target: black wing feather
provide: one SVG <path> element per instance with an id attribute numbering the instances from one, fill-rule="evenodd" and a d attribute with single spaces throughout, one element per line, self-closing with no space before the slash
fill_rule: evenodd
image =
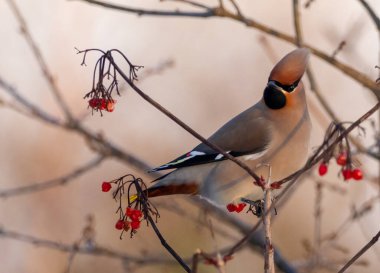
<path id="1" fill-rule="evenodd" d="M 220 161 L 227 159 L 222 154 L 218 153 L 207 153 L 200 154 L 202 152 L 197 152 L 193 150 L 193 151 L 190 152 L 185 154 L 170 162 L 159 167 L 153 169 L 149 172 L 153 172 L 170 169 L 174 169 L 186 167 L 203 164 Z M 251 152 L 247 152 L 247 153 L 231 151 L 232 152 L 227 152 L 231 155 L 235 157 L 240 156 L 251 154 L 253 153 Z M 192 155 L 193 152 L 200 153 L 196 155 Z"/>

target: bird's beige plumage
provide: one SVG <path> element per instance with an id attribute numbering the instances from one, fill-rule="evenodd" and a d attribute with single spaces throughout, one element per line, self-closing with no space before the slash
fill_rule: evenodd
<path id="1" fill-rule="evenodd" d="M 262 164 L 270 164 L 272 172 L 272 181 L 280 180 L 302 167 L 307 156 L 311 125 L 308 112 L 304 87 L 300 80 L 305 71 L 309 55 L 308 49 L 296 49 L 284 57 L 272 70 L 262 99 L 257 103 L 232 119 L 213 134 L 208 140 L 226 151 L 242 160 L 259 175 L 267 176 L 268 168 Z M 148 191 L 149 197 L 172 194 L 198 194 L 216 202 L 224 204 L 235 201 L 244 196 L 255 200 L 262 198 L 262 190 L 252 183 L 253 179 L 240 167 L 202 143 L 196 147 L 190 152 L 164 165 L 153 170 L 176 169 L 159 179 Z"/>

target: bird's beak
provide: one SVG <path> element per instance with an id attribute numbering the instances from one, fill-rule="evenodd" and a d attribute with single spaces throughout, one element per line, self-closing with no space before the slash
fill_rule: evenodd
<path id="1" fill-rule="evenodd" d="M 272 70 L 269 77 L 269 81 L 277 82 L 277 85 L 286 87 L 295 85 L 296 86 L 302 77 L 306 69 L 309 57 L 309 50 L 304 48 L 300 48 L 293 51 L 288 54 L 279 61 Z"/>

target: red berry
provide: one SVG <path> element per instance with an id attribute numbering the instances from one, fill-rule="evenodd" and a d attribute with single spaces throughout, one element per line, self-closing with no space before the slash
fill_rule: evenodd
<path id="1" fill-rule="evenodd" d="M 328 171 L 328 167 L 325 163 L 321 163 L 318 170 L 320 176 L 324 176 Z"/>
<path id="2" fill-rule="evenodd" d="M 361 170 L 357 168 L 358 169 L 355 169 L 352 171 L 351 172 L 352 177 L 356 180 L 360 180 L 363 179 L 363 174 Z"/>
<path id="3" fill-rule="evenodd" d="M 119 230 L 122 230 L 124 228 L 125 224 L 123 220 L 118 220 L 116 224 L 115 223 L 115 228 Z"/>
<path id="4" fill-rule="evenodd" d="M 342 173 L 344 180 L 348 180 L 352 178 L 352 174 L 350 169 L 344 169 L 343 168 Z"/>
<path id="5" fill-rule="evenodd" d="M 134 213 L 132 213 L 130 217 L 131 220 L 134 221 L 139 221 L 140 220 L 140 216 L 138 214 Z"/>
<path id="6" fill-rule="evenodd" d="M 102 185 L 102 191 L 104 192 L 108 192 L 112 187 L 111 183 L 107 182 L 103 182 Z"/>
<path id="7" fill-rule="evenodd" d="M 346 165 L 347 161 L 347 154 L 344 152 L 340 154 L 336 159 L 337 164 L 341 166 L 342 166 Z"/>
<path id="8" fill-rule="evenodd" d="M 106 108 L 107 104 L 106 100 L 102 98 L 98 104 L 98 108 L 101 110 L 107 109 Z"/>
<path id="9" fill-rule="evenodd" d="M 246 207 L 246 203 L 239 203 L 236 208 L 236 212 L 239 213 Z"/>
<path id="10" fill-rule="evenodd" d="M 133 213 L 134 209 L 130 207 L 127 207 L 126 211 L 126 215 L 129 217 L 131 217 L 131 216 Z"/>
<path id="11" fill-rule="evenodd" d="M 131 224 L 131 228 L 134 229 L 139 229 L 140 227 L 140 221 L 132 221 Z"/>
<path id="12" fill-rule="evenodd" d="M 277 182 L 272 182 L 274 183 L 270 183 L 272 184 L 270 185 L 272 189 L 280 189 L 281 187 L 281 183 Z"/>
<path id="13" fill-rule="evenodd" d="M 230 212 L 233 212 L 237 210 L 237 206 L 235 204 L 231 203 L 229 203 L 226 207 L 228 208 L 226 209 Z"/>
<path id="14" fill-rule="evenodd" d="M 132 215 L 138 218 L 141 218 L 142 216 L 143 215 L 141 210 L 136 209 L 136 210 L 133 211 Z"/>

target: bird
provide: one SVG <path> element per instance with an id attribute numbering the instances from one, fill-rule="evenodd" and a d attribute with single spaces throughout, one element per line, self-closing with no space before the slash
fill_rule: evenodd
<path id="1" fill-rule="evenodd" d="M 301 168 L 307 159 L 311 127 L 304 86 L 301 79 L 306 69 L 309 57 L 309 50 L 304 48 L 298 48 L 289 53 L 280 60 L 271 71 L 261 99 L 255 104 L 230 120 L 207 139 L 209 141 L 231 155 L 241 160 L 251 168 L 258 176 L 267 177 L 269 165 L 271 170 L 271 181 L 279 181 Z M 190 151 L 179 157 L 150 171 L 155 172 L 168 170 L 172 171 L 154 180 L 154 184 L 146 190 L 148 198 L 176 194 L 198 195 L 218 205 L 224 205 L 238 202 L 244 198 L 251 200 L 258 200 L 263 198 L 263 190 L 259 187 L 253 185 L 253 178 L 239 166 L 205 144 L 201 143 Z M 138 197 L 135 195 L 130 198 L 131 203 Z"/>

